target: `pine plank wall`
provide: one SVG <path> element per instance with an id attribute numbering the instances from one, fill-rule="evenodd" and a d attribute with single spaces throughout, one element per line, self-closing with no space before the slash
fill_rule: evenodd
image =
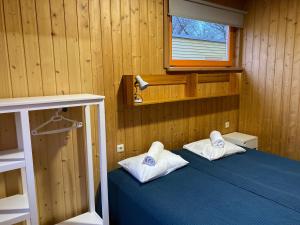
<path id="1" fill-rule="evenodd" d="M 235 97 L 218 98 L 187 102 L 172 103 L 126 109 L 122 103 L 121 78 L 123 74 L 166 74 L 163 65 L 163 0 L 23 0 L 0 0 L 0 98 L 81 93 L 101 94 L 106 96 L 108 162 L 110 170 L 115 168 L 118 160 L 144 152 L 154 140 L 161 140 L 168 149 L 180 148 L 185 143 L 206 137 L 213 128 L 226 132 L 238 130 L 239 98 Z M 33 137 L 33 152 L 37 186 L 40 223 L 50 225 L 86 210 L 87 205 L 85 180 L 82 131 L 78 130 L 67 134 L 37 137 Z M 13 148 L 17 146 L 13 115 L 0 115 L 0 150 Z M 20 191 L 19 172 L 0 174 L 0 197 L 12 195 Z M 50 116 L 53 111 L 35 112 L 31 114 L 31 126 L 35 127 Z M 99 183 L 98 154 L 94 149 L 95 186 Z M 80 109 L 71 109 L 65 114 L 81 121 L 82 114 Z M 115 151 L 117 143 L 125 143 L 125 153 L 119 153 Z M 97 130 L 93 129 L 93 143 L 96 148 L 96 138 Z M 220 1 L 228 5 L 238 2 L 241 6 L 241 1 Z M 224 121 L 230 121 L 231 125 L 229 129 L 224 128 Z M 95 122 L 94 110 L 91 121 Z M 292 33 L 292 24 L 290 25 L 288 31 Z M 163 88 L 158 91 L 169 91 Z"/>
<path id="2" fill-rule="evenodd" d="M 294 159 L 300 160 L 300 95 L 300 1 L 296 0 L 254 0 L 248 2 L 247 6 L 248 14 L 246 18 L 246 28 L 244 31 L 244 58 L 243 66 L 245 69 L 245 73 L 242 90 L 240 110 L 239 127 L 241 131 L 259 136 L 261 149 Z"/>

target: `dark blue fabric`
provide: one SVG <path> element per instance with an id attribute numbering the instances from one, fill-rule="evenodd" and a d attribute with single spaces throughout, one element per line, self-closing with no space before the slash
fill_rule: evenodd
<path id="1" fill-rule="evenodd" d="M 130 175 L 122 169 L 118 169 L 109 173 L 108 179 L 109 189 L 109 198 L 111 222 L 117 225 L 300 225 L 300 213 L 266 198 L 253 192 L 247 190 L 227 181 L 227 178 L 224 180 L 214 174 L 208 174 L 210 166 L 198 156 L 186 151 L 181 151 L 177 152 L 189 161 L 192 161 L 189 165 L 166 176 L 145 184 L 141 184 Z M 97 198 L 97 212 L 101 214 L 101 201 Z M 200 161 L 205 162 L 202 167 Z"/>
<path id="2" fill-rule="evenodd" d="M 211 162 L 198 156 L 191 152 L 184 150 L 177 153 L 190 162 L 190 166 L 203 172 L 251 192 L 264 197 L 279 204 L 292 209 L 300 213 L 300 163 L 296 161 L 291 160 L 259 151 L 248 149 L 247 153 L 232 155 L 232 156 Z"/>

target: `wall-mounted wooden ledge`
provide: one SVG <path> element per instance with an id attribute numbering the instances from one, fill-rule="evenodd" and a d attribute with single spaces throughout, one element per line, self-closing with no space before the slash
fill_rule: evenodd
<path id="1" fill-rule="evenodd" d="M 200 72 L 198 73 L 214 72 L 218 73 L 219 72 L 243 72 L 243 68 L 239 67 L 170 67 L 165 69 L 169 72 Z"/>
<path id="2" fill-rule="evenodd" d="M 164 99 L 160 100 L 146 101 L 142 103 L 133 103 L 133 106 L 143 106 L 157 104 L 169 103 L 181 101 L 188 101 L 204 99 L 215 98 L 220 97 L 237 96 L 240 94 L 238 93 L 232 93 L 228 94 L 220 95 L 212 96 L 214 95 L 203 97 L 188 97 L 180 98 Z"/>
<path id="3" fill-rule="evenodd" d="M 137 88 L 137 94 L 143 98 L 143 103 L 134 103 L 134 96 L 136 91 L 135 86 L 135 75 L 123 75 L 124 95 L 124 101 L 127 106 L 139 106 L 157 104 L 181 101 L 185 101 L 201 99 L 239 95 L 240 91 L 240 83 L 241 73 L 228 73 L 209 74 L 205 74 L 193 73 L 181 75 L 141 75 L 144 81 L 149 82 L 149 87 L 142 91 Z"/>

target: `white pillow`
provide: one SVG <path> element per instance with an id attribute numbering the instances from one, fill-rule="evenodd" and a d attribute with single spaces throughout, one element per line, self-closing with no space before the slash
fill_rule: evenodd
<path id="1" fill-rule="evenodd" d="M 234 154 L 241 152 L 246 152 L 246 150 L 245 149 L 234 144 L 226 141 L 225 142 L 224 148 L 214 147 L 211 143 L 210 139 L 206 139 L 188 144 L 183 146 L 183 148 L 188 150 L 194 153 L 211 161 L 214 160 Z"/>
<path id="2" fill-rule="evenodd" d="M 143 154 L 123 160 L 118 163 L 121 166 L 126 170 L 133 176 L 142 183 L 144 183 L 155 179 L 159 177 L 164 176 L 172 172 L 177 169 L 182 167 L 188 164 L 188 162 L 178 155 L 174 154 L 167 150 L 163 150 L 159 157 L 159 158 L 155 166 L 149 166 L 145 164 L 143 164 L 143 161 L 147 153 Z"/>

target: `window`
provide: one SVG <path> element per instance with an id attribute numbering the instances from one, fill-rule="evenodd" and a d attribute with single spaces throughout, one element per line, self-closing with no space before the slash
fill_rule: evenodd
<path id="1" fill-rule="evenodd" d="M 220 24 L 185 18 L 176 16 L 172 16 L 170 26 L 170 51 L 169 55 L 170 59 L 170 66 L 175 67 L 221 67 L 232 66 L 233 50 L 234 46 L 232 29 L 228 26 Z"/>

